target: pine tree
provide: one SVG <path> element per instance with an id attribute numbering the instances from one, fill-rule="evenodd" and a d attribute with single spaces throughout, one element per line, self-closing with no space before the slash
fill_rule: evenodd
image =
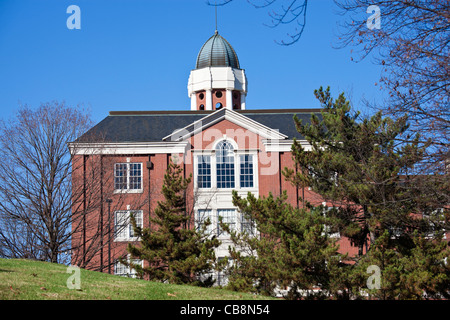
<path id="1" fill-rule="evenodd" d="M 419 143 L 419 135 L 411 142 L 405 143 L 402 136 L 408 132 L 407 116 L 394 121 L 378 113 L 371 117 L 362 118 L 358 112 L 354 112 L 342 93 L 336 101 L 331 98 L 329 90 L 318 89 L 315 94 L 324 107 L 320 118 L 312 114 L 311 124 L 303 124 L 294 116 L 297 128 L 313 148 L 305 151 L 295 139 L 292 149 L 296 168 L 284 168 L 283 175 L 296 187 L 308 186 L 323 198 L 334 205 L 333 209 L 325 212 L 323 206 L 313 206 L 302 199 L 304 206 L 301 210 L 288 204 L 286 193 L 279 197 L 257 198 L 250 193 L 245 200 L 233 193 L 233 202 L 248 219 L 254 219 L 259 234 L 253 235 L 231 233 L 235 247 L 230 249 L 230 257 L 233 262 L 230 272 L 230 285 L 232 289 L 274 294 L 276 289 L 288 288 L 286 298 L 335 298 L 348 299 L 363 298 L 390 299 L 416 299 L 449 297 L 450 277 L 448 260 L 450 249 L 442 236 L 449 230 L 445 196 L 441 197 L 448 185 L 437 184 L 432 175 L 418 175 L 416 169 L 422 160 L 427 145 Z M 328 235 L 337 231 L 352 240 L 359 249 L 359 255 L 351 257 L 339 253 L 336 241 Z M 373 276 L 378 282 L 376 286 L 369 286 L 370 270 L 379 270 Z M 423 217 L 422 213 L 428 213 L 428 218 Z"/>
<path id="2" fill-rule="evenodd" d="M 444 262 L 450 253 L 442 237 L 448 230 L 448 186 L 436 183 L 441 180 L 417 170 L 423 160 L 427 144 L 421 144 L 419 135 L 405 143 L 404 135 L 408 134 L 408 116 L 393 120 L 378 113 L 370 117 L 361 118 L 359 112 L 353 112 L 343 93 L 335 100 L 331 98 L 329 89 L 320 89 L 314 92 L 324 108 L 320 118 L 312 114 L 311 124 L 303 124 L 295 117 L 297 129 L 312 146 L 311 150 L 305 150 L 295 140 L 292 149 L 296 165 L 300 170 L 285 168 L 284 176 L 295 185 L 309 185 L 312 190 L 337 207 L 333 214 L 341 235 L 350 238 L 359 249 L 359 256 L 354 257 L 355 264 L 346 270 L 348 278 L 347 289 L 357 295 L 362 289 L 366 290 L 367 267 L 374 265 L 380 267 L 382 282 L 380 289 L 370 291 L 371 295 L 383 299 L 424 297 L 424 293 L 444 296 L 448 295 L 449 268 Z M 423 218 L 423 213 L 427 213 L 430 218 Z"/>
<path id="3" fill-rule="evenodd" d="M 162 192 L 165 200 L 159 201 L 154 211 L 154 216 L 150 216 L 151 228 L 143 228 L 137 227 L 133 217 L 131 218 L 135 233 L 140 239 L 139 245 L 128 244 L 128 250 L 132 257 L 146 261 L 149 266 L 132 265 L 140 275 L 146 275 L 149 280 L 159 281 L 180 284 L 185 283 L 204 286 L 212 285 L 212 277 L 205 276 L 217 266 L 214 249 L 218 247 L 220 243 L 215 237 L 206 237 L 204 229 L 184 228 L 191 217 L 186 214 L 186 200 L 183 192 L 188 188 L 191 178 L 183 178 L 182 169 L 178 164 L 170 163 L 165 174 Z"/>
<path id="4" fill-rule="evenodd" d="M 420 190 L 414 185 L 411 173 L 416 165 L 422 160 L 426 145 L 419 146 L 418 137 L 414 142 L 406 144 L 399 143 L 401 137 L 408 129 L 406 117 L 395 120 L 384 118 L 380 112 L 369 118 L 361 119 L 360 113 L 352 111 L 348 102 L 342 93 L 336 101 L 331 98 L 329 88 L 325 91 L 321 88 L 314 93 L 323 106 L 321 122 L 314 114 L 311 119 L 311 124 L 303 124 L 295 117 L 297 129 L 312 146 L 312 151 L 306 151 L 295 141 L 293 145 L 293 153 L 297 166 L 301 169 L 296 173 L 291 168 L 284 171 L 285 176 L 294 184 L 305 183 L 324 198 L 338 205 L 343 232 L 359 246 L 361 255 L 368 239 L 373 242 L 386 230 L 406 234 L 410 228 L 417 228 L 416 222 L 411 214 L 415 211 L 417 202 L 421 197 Z"/>
<path id="5" fill-rule="evenodd" d="M 271 193 L 268 197 L 258 198 L 249 193 L 245 200 L 233 192 L 233 202 L 246 217 L 253 220 L 258 230 L 256 234 L 242 234 L 232 233 L 231 237 L 234 243 L 234 247 L 230 248 L 230 257 L 233 263 L 229 271 L 229 287 L 234 290 L 251 291 L 274 296 L 279 291 L 288 299 L 325 298 L 341 294 L 333 290 L 334 276 L 341 276 L 336 272 L 332 272 L 347 257 L 338 253 L 338 246 L 335 239 L 329 236 L 331 230 L 327 227 L 332 223 L 324 213 L 324 206 L 314 207 L 308 204 L 303 208 L 294 208 L 288 202 L 286 192 L 275 199 Z"/>

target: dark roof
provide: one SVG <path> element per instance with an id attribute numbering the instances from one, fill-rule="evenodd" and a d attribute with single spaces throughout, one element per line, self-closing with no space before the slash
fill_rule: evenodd
<path id="1" fill-rule="evenodd" d="M 76 141 L 79 142 L 115 142 L 119 143 L 128 142 L 151 142 L 162 141 L 162 139 L 177 130 L 185 127 L 194 122 L 210 114 L 215 111 L 111 111 L 108 116 L 92 128 L 85 134 Z M 279 130 L 279 132 L 285 135 L 290 139 L 294 138 L 302 139 L 302 136 L 297 132 L 293 118 L 294 114 L 305 123 L 309 123 L 312 112 L 320 116 L 320 109 L 261 109 L 259 110 L 233 110 L 243 115 L 270 128 Z"/>
<path id="2" fill-rule="evenodd" d="M 199 69 L 207 67 L 224 67 L 226 66 L 239 69 L 240 67 L 238 58 L 236 52 L 226 39 L 219 35 L 216 30 L 215 34 L 206 41 L 200 50 L 198 55 L 196 65 L 196 69 Z"/>

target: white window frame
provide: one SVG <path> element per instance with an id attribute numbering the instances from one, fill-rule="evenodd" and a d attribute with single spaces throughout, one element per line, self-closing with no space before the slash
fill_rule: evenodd
<path id="1" fill-rule="evenodd" d="M 326 225 L 324 225 L 324 234 L 325 234 L 330 238 L 338 239 L 341 238 L 341 235 L 339 231 L 338 232 L 330 233 L 330 227 Z M 330 211 L 334 208 L 336 208 L 338 210 L 339 210 L 338 208 L 331 206 L 327 206 L 326 202 L 322 202 L 322 204 L 325 208 L 324 209 L 323 216 L 326 217 L 328 211 Z"/>
<path id="2" fill-rule="evenodd" d="M 196 175 L 196 181 L 195 181 L 197 189 L 211 189 L 213 186 L 212 182 L 213 176 L 212 158 L 213 156 L 210 154 L 197 154 L 199 155 L 195 155 L 196 161 L 195 165 Z M 210 179 L 209 183 L 210 187 L 204 187 L 203 185 L 204 181 L 202 181 L 202 186 L 199 186 L 200 181 L 199 180 L 199 168 L 200 162 L 199 159 L 200 157 L 204 158 L 202 159 L 209 158 L 209 171 L 210 171 L 209 175 Z M 202 177 L 206 177 L 208 175 L 202 174 Z M 204 161 L 200 163 L 206 163 Z"/>
<path id="3" fill-rule="evenodd" d="M 226 224 L 229 224 L 229 227 L 230 231 L 236 231 L 240 230 L 240 214 L 237 209 L 221 208 L 216 210 L 217 233 L 217 237 L 229 236 L 229 234 L 221 229 L 220 227 L 220 223 L 219 216 L 220 218 L 222 212 L 222 214 L 228 214 L 226 216 L 222 215 L 222 222 Z M 234 221 L 229 221 L 226 219 L 230 217 L 230 216 L 234 218 Z"/>
<path id="4" fill-rule="evenodd" d="M 237 189 L 237 185 L 239 184 L 239 179 L 238 181 L 236 171 L 237 166 L 236 151 L 235 144 L 231 143 L 229 140 L 225 139 L 220 139 L 215 145 L 214 147 L 216 164 L 215 167 L 215 176 L 216 180 L 215 187 L 218 189 Z M 228 175 L 224 174 L 223 177 L 225 177 L 229 176 L 233 178 L 232 182 L 233 186 L 225 187 L 221 186 L 220 188 L 218 185 L 219 183 L 223 183 L 227 184 L 228 183 L 223 181 L 219 182 L 218 179 L 218 171 L 219 173 L 218 167 L 219 163 L 218 162 L 218 151 L 217 149 L 219 144 L 226 143 L 231 146 L 232 150 L 229 152 L 233 155 L 230 155 L 224 156 L 224 159 L 231 158 L 229 162 L 223 162 L 224 164 L 228 164 L 232 165 L 233 174 L 232 175 Z M 223 169 L 221 170 L 225 170 L 227 169 Z"/>
<path id="5" fill-rule="evenodd" d="M 244 214 L 235 208 L 217 208 L 215 209 L 197 209 L 195 215 L 196 213 L 196 226 L 197 230 L 201 227 L 203 222 L 209 217 L 211 223 L 208 227 L 206 231 L 206 236 L 216 236 L 220 238 L 228 238 L 231 236 L 229 234 L 221 230 L 219 223 L 219 217 L 221 213 L 225 213 L 226 211 L 234 213 L 234 219 L 233 226 L 231 226 L 231 231 L 236 231 L 240 233 L 247 232 L 251 236 L 257 236 L 257 230 L 255 222 L 245 218 Z M 249 227 L 245 227 L 247 230 L 243 230 L 245 225 L 251 223 L 250 230 L 252 231 L 249 233 L 246 231 L 250 228 Z M 228 221 L 221 220 L 225 223 Z"/>
<path id="6" fill-rule="evenodd" d="M 143 191 L 143 163 L 135 162 L 122 162 L 118 163 L 114 163 L 114 193 L 142 193 Z M 126 165 L 127 168 L 126 173 L 126 188 L 124 189 L 117 189 L 116 186 L 116 167 L 119 165 Z M 140 176 L 136 176 L 140 178 L 140 188 L 138 189 L 130 189 L 131 184 L 130 180 L 131 176 L 131 166 L 134 165 L 139 165 L 140 167 Z"/>
<path id="7" fill-rule="evenodd" d="M 209 217 L 210 222 L 205 231 L 205 232 L 207 236 L 214 235 L 216 234 L 215 227 L 215 220 L 214 216 L 213 211 L 212 209 L 200 209 L 196 210 L 196 217 L 195 224 L 196 230 L 200 230 L 203 226 L 203 225 Z"/>
<path id="8" fill-rule="evenodd" d="M 130 214 L 133 213 L 135 216 L 137 226 L 143 228 L 143 210 L 118 210 L 114 212 L 114 241 L 120 242 L 121 241 L 137 241 L 140 239 L 131 234 L 133 232 L 130 218 Z M 117 228 L 122 228 L 118 231 Z M 122 217 L 119 216 L 122 215 Z"/>
<path id="9" fill-rule="evenodd" d="M 134 278 L 136 278 L 137 273 L 135 269 L 121 263 L 119 262 L 121 261 L 116 261 L 114 264 L 114 275 L 125 277 Z M 130 259 L 130 255 L 127 255 L 127 262 L 131 261 L 135 264 L 140 264 L 142 268 L 143 266 L 143 260 L 137 259 Z M 118 272 L 121 271 L 123 272 Z"/>
<path id="10" fill-rule="evenodd" d="M 239 185 L 239 189 L 251 189 L 255 187 L 255 179 L 254 162 L 254 158 L 255 158 L 253 154 L 239 154 L 236 156 L 240 159 L 238 160 L 239 168 L 238 166 Z M 245 163 L 245 159 L 244 161 L 242 161 L 242 157 L 249 157 L 251 160 L 251 166 L 252 174 L 247 173 L 241 174 L 242 167 Z M 252 178 L 251 177 L 252 186 L 245 186 L 243 187 L 242 185 L 245 181 L 242 180 L 242 176 L 251 176 Z"/>
<path id="11" fill-rule="evenodd" d="M 197 191 L 213 191 L 220 193 L 228 193 L 232 190 L 240 190 L 248 192 L 257 192 L 259 184 L 258 173 L 258 149 L 238 149 L 236 142 L 234 140 L 226 138 L 217 139 L 210 150 L 193 150 L 194 168 L 194 185 Z M 217 188 L 217 166 L 216 147 L 218 143 L 225 140 L 230 143 L 234 149 L 234 178 L 235 186 L 231 188 Z M 210 156 L 211 174 L 211 188 L 198 188 L 198 156 Z M 241 163 L 241 156 L 247 155 L 252 157 L 253 177 L 253 187 L 240 187 L 241 183 L 241 177 L 240 173 Z"/>

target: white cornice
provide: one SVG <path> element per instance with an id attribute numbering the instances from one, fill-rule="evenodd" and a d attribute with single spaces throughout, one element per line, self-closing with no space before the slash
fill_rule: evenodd
<path id="1" fill-rule="evenodd" d="M 162 141 L 164 142 L 136 142 L 114 143 L 77 143 L 73 142 L 69 144 L 69 148 L 72 155 L 88 155 L 101 154 L 105 155 L 124 154 L 173 154 L 184 153 L 189 144 L 187 141 L 168 142 Z"/>
<path id="2" fill-rule="evenodd" d="M 294 140 L 274 140 L 264 139 L 266 140 L 262 140 L 262 142 L 265 147 L 266 152 L 290 152 L 292 147 L 293 141 Z M 306 151 L 310 151 L 311 149 L 311 145 L 305 140 L 297 140 L 297 141 Z"/>

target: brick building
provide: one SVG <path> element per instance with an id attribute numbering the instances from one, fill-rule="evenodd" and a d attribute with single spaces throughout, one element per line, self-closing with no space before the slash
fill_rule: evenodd
<path id="1" fill-rule="evenodd" d="M 75 155 L 73 162 L 73 210 L 74 214 L 72 263 L 91 269 L 120 274 L 133 273 L 116 262 L 117 258 L 126 255 L 126 244 L 131 241 L 136 241 L 129 223 L 129 214 L 133 211 L 139 224 L 145 227 L 149 226 L 149 216 L 159 200 L 163 199 L 161 192 L 164 174 L 168 163 L 174 156 L 183 167 L 185 176 L 192 174 L 191 186 L 186 195 L 187 213 L 193 217 L 191 227 L 209 217 L 213 223 L 209 227 L 209 232 L 218 234 L 223 246 L 215 253 L 219 257 L 227 255 L 227 235 L 220 232 L 217 223 L 219 215 L 236 230 L 248 230 L 255 227 L 244 219 L 232 204 L 232 189 L 244 196 L 249 192 L 261 197 L 271 193 L 278 196 L 285 189 L 292 204 L 297 206 L 299 195 L 316 204 L 322 203 L 321 199 L 307 188 L 298 189 L 285 181 L 281 172 L 284 167 L 293 167 L 291 146 L 294 137 L 307 147 L 307 142 L 296 130 L 293 118 L 294 114 L 307 123 L 312 113 L 319 113 L 319 109 L 286 109 L 258 110 L 246 108 L 247 82 L 245 70 L 241 68 L 236 53 L 230 44 L 217 32 L 205 42 L 198 55 L 195 69 L 191 71 L 188 83 L 188 94 L 191 101 L 190 110 L 172 111 L 130 111 L 110 112 L 108 116 L 70 146 Z M 347 239 L 340 240 L 341 250 L 356 252 Z"/>

